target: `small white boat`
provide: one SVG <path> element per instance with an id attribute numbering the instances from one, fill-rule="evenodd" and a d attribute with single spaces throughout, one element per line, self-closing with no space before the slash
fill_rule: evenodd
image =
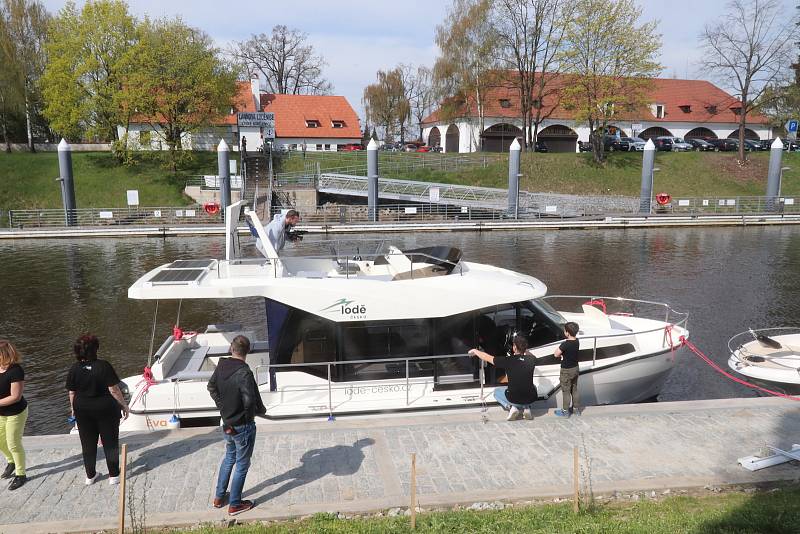
<path id="1" fill-rule="evenodd" d="M 628 299 L 546 295 L 546 286 L 536 278 L 493 266 L 464 261 L 459 250 L 442 246 L 405 252 L 393 247 L 375 254 L 294 257 L 280 256 L 272 250 L 255 213 L 244 211 L 265 248 L 265 258 L 239 258 L 235 252 L 240 202 L 227 209 L 226 259 L 179 260 L 147 272 L 128 289 L 129 298 L 185 301 L 195 299 L 263 298 L 267 324 L 247 330 L 236 324 L 210 325 L 200 332 L 174 332 L 148 359 L 148 377 L 136 376 L 124 379 L 131 401 L 131 416 L 123 423 L 122 430 L 165 429 L 175 425 L 172 415 L 178 415 L 183 425 L 219 424 L 219 413 L 205 388 L 220 358 L 228 355 L 232 338 L 243 333 L 254 343 L 247 362 L 254 372 L 268 414 L 260 423 L 283 419 L 474 407 L 493 402 L 493 388 L 503 383 L 497 370 L 465 354 L 476 345 L 493 354 L 505 354 L 515 333 L 525 334 L 538 364 L 534 379 L 542 408 L 559 406 L 559 363 L 552 354 L 563 339 L 563 324 L 570 320 L 580 323 L 580 397 L 583 405 L 639 402 L 657 396 L 676 361 L 680 335 L 688 338 L 687 315 L 673 311 L 667 304 Z"/>
<path id="2" fill-rule="evenodd" d="M 730 355 L 728 362 L 730 368 L 757 385 L 782 393 L 792 395 L 800 394 L 800 327 L 781 327 L 745 331 L 731 338 L 728 343 Z"/>

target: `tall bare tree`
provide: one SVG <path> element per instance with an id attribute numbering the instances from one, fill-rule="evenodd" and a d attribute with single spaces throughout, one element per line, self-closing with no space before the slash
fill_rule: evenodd
<path id="1" fill-rule="evenodd" d="M 9 82 L 9 89 L 20 94 L 23 100 L 29 151 L 35 152 L 33 137 L 33 124 L 40 107 L 39 82 L 45 67 L 46 55 L 44 49 L 48 24 L 50 16 L 41 3 L 37 0 L 4 0 L 0 10 L 0 16 L 3 20 L 4 31 L 0 36 L 0 47 L 2 47 L 2 57 L 8 61 L 3 64 L 2 68 L 7 71 L 5 75 Z"/>
<path id="2" fill-rule="evenodd" d="M 764 104 L 762 97 L 769 88 L 788 79 L 793 52 L 792 44 L 797 34 L 797 17 L 787 13 L 782 2 L 775 0 L 730 0 L 718 20 L 706 26 L 700 38 L 705 52 L 702 57 L 701 64 L 703 71 L 714 75 L 735 92 L 741 103 L 739 111 L 739 161 L 743 164 L 746 160 L 744 140 L 748 114 L 760 104 Z"/>
<path id="3" fill-rule="evenodd" d="M 456 117 L 470 119 L 477 114 L 479 127 L 470 129 L 476 134 L 470 139 L 471 149 L 482 149 L 481 142 L 485 121 L 485 101 L 488 90 L 497 81 L 499 73 L 496 60 L 497 35 L 492 27 L 490 19 L 492 0 L 454 0 L 443 23 L 436 28 L 436 43 L 441 50 L 433 69 L 433 79 L 437 97 L 440 102 L 439 112 L 441 120 L 446 121 Z"/>
<path id="4" fill-rule="evenodd" d="M 416 125 L 419 129 L 418 136 L 418 140 L 422 141 L 422 121 L 430 112 L 435 101 L 432 83 L 432 72 L 430 68 L 423 65 L 415 68 L 413 65 L 404 65 L 402 64 L 397 67 L 402 71 L 404 93 L 409 105 L 410 112 L 407 119 L 414 124 L 409 124 L 404 130 L 408 130 L 412 126 Z"/>
<path id="5" fill-rule="evenodd" d="M 640 111 L 647 106 L 646 96 L 650 83 L 650 78 L 658 74 L 661 68 L 656 59 L 660 49 L 660 36 L 656 32 L 656 22 L 640 24 L 641 9 L 631 0 L 578 0 L 566 38 L 568 48 L 565 60 L 569 78 L 567 87 L 563 91 L 562 106 L 575 112 L 576 120 L 588 123 L 594 158 L 598 163 L 604 161 L 603 138 L 606 127 L 614 117 Z"/>
<path id="6" fill-rule="evenodd" d="M 508 77 L 509 83 L 517 89 L 520 100 L 520 112 L 524 135 L 524 147 L 534 150 L 540 124 L 556 109 L 556 105 L 543 106 L 545 99 L 557 98 L 559 91 L 555 85 L 559 79 L 557 75 L 561 69 L 561 63 L 565 34 L 574 10 L 574 2 L 569 0 L 496 0 L 492 18 L 500 46 L 500 59 L 514 74 Z"/>
<path id="7" fill-rule="evenodd" d="M 377 82 L 367 86 L 364 90 L 362 101 L 364 105 L 367 122 L 373 124 L 376 130 L 382 128 L 385 140 L 393 140 L 396 133 L 400 134 L 400 141 L 404 143 L 404 126 L 407 122 L 410 115 L 410 104 L 406 94 L 402 68 L 398 67 L 388 71 L 377 71 Z"/>
<path id="8" fill-rule="evenodd" d="M 270 92 L 280 94 L 329 94 L 332 90 L 332 84 L 323 77 L 323 69 L 326 64 L 322 56 L 317 54 L 312 45 L 307 42 L 308 35 L 296 29 L 290 29 L 282 25 L 275 25 L 270 35 L 264 34 L 253 35 L 247 40 L 236 43 L 230 50 L 231 55 L 251 74 L 257 73 L 264 80 Z"/>

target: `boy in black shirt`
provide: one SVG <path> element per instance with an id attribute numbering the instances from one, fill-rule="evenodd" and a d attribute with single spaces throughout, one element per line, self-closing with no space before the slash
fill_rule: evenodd
<path id="1" fill-rule="evenodd" d="M 569 322 L 564 325 L 566 340 L 554 352 L 555 357 L 561 359 L 560 381 L 560 385 L 562 392 L 562 408 L 556 410 L 555 415 L 561 417 L 568 417 L 573 413 L 579 415 L 578 379 L 579 373 L 579 342 L 576 338 L 579 331 L 579 325 L 574 322 Z"/>
<path id="2" fill-rule="evenodd" d="M 477 349 L 470 349 L 469 354 L 477 357 L 506 371 L 508 378 L 508 387 L 496 387 L 494 393 L 495 399 L 503 406 L 509 409 L 508 421 L 519 419 L 524 413 L 525 419 L 533 419 L 532 405 L 537 400 L 538 396 L 533 380 L 536 358 L 526 354 L 528 346 L 527 340 L 522 335 L 515 335 L 512 344 L 513 355 L 511 357 L 505 356 L 493 356 Z"/>

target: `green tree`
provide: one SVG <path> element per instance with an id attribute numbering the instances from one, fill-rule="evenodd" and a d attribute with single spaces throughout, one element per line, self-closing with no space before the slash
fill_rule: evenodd
<path id="1" fill-rule="evenodd" d="M 9 48 L 5 46 L 0 46 L 0 63 L 6 67 L 0 70 L 0 130 L 2 134 L 6 152 L 11 152 L 11 124 L 14 119 L 24 108 L 24 100 L 20 92 L 15 75 L 17 71 L 14 65 L 15 58 L 9 55 Z M 0 10 L 0 43 L 6 43 L 10 39 L 7 29 L 7 15 L 4 10 Z"/>
<path id="2" fill-rule="evenodd" d="M 481 135 L 484 129 L 486 92 L 495 84 L 500 76 L 497 66 L 497 34 L 492 26 L 490 17 L 493 0 L 454 0 L 444 23 L 436 27 L 436 41 L 440 52 L 433 69 L 433 82 L 436 94 L 440 102 L 439 112 L 441 121 L 446 121 L 458 117 L 468 118 L 478 115 L 477 137 L 470 138 L 471 149 L 481 149 Z"/>
<path id="3" fill-rule="evenodd" d="M 121 0 L 89 0 L 79 12 L 74 2 L 67 3 L 52 23 L 47 48 L 49 60 L 42 79 L 42 90 L 45 100 L 44 112 L 54 130 L 71 139 L 79 139 L 85 136 L 106 140 L 117 139 L 117 127 L 122 121 L 123 110 L 120 105 L 119 94 L 123 87 L 124 69 L 122 61 L 135 43 L 136 21 L 130 14 L 126 3 Z"/>
<path id="4" fill-rule="evenodd" d="M 404 143 L 404 125 L 410 117 L 411 108 L 404 83 L 403 70 L 399 67 L 388 71 L 378 71 L 376 83 L 368 85 L 364 90 L 363 100 L 367 122 L 375 125 L 375 131 L 379 127 L 383 128 L 384 140 L 388 141 L 393 140 L 396 133 L 401 135 L 400 141 Z"/>
<path id="5" fill-rule="evenodd" d="M 138 110 L 137 119 L 149 123 L 152 129 L 160 131 L 168 147 L 170 167 L 176 173 L 184 135 L 209 125 L 230 111 L 236 91 L 236 72 L 221 59 L 219 52 L 208 35 L 176 19 L 145 20 L 140 28 L 139 41 L 129 52 L 126 61 L 126 73 L 123 108 Z"/>
<path id="6" fill-rule="evenodd" d="M 0 10 L 2 30 L 0 34 L 0 56 L 3 60 L 2 84 L 8 93 L 1 98 L 0 106 L 13 106 L 14 99 L 21 99 L 25 114 L 28 145 L 31 152 L 35 152 L 33 127 L 40 107 L 39 83 L 45 66 L 45 54 L 44 49 L 49 15 L 41 3 L 36 0 L 4 0 Z"/>
<path id="7" fill-rule="evenodd" d="M 616 117 L 639 112 L 649 104 L 646 98 L 651 79 L 662 70 L 656 59 L 661 47 L 660 35 L 656 33 L 657 22 L 640 23 L 641 9 L 631 0 L 579 0 L 575 6 L 572 24 L 567 31 L 566 40 L 567 44 L 566 61 L 568 70 L 572 73 L 563 96 L 562 105 L 576 113 L 576 120 L 588 123 L 594 158 L 597 163 L 604 161 L 603 136 L 609 122 Z"/>

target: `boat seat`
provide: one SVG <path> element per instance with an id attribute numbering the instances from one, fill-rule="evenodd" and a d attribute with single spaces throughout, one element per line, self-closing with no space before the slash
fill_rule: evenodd
<path id="1" fill-rule="evenodd" d="M 601 310 L 591 305 L 583 304 L 582 309 L 585 317 L 593 326 L 600 327 L 604 329 L 611 329 L 611 323 L 608 315 Z"/>
<path id="2" fill-rule="evenodd" d="M 202 346 L 194 349 L 187 349 L 180 355 L 172 366 L 168 374 L 165 378 L 169 379 L 175 377 L 180 373 L 189 372 L 199 372 L 206 357 L 209 351 L 209 346 Z"/>
<path id="3" fill-rule="evenodd" d="M 212 333 L 233 332 L 238 331 L 242 329 L 242 325 L 239 323 L 225 323 L 221 324 L 212 324 L 207 326 L 206 333 Z"/>
<path id="4" fill-rule="evenodd" d="M 192 372 L 186 371 L 182 371 L 173 376 L 169 377 L 170 380 L 175 380 L 179 381 L 188 380 L 202 380 L 209 381 L 214 371 L 198 371 Z"/>

